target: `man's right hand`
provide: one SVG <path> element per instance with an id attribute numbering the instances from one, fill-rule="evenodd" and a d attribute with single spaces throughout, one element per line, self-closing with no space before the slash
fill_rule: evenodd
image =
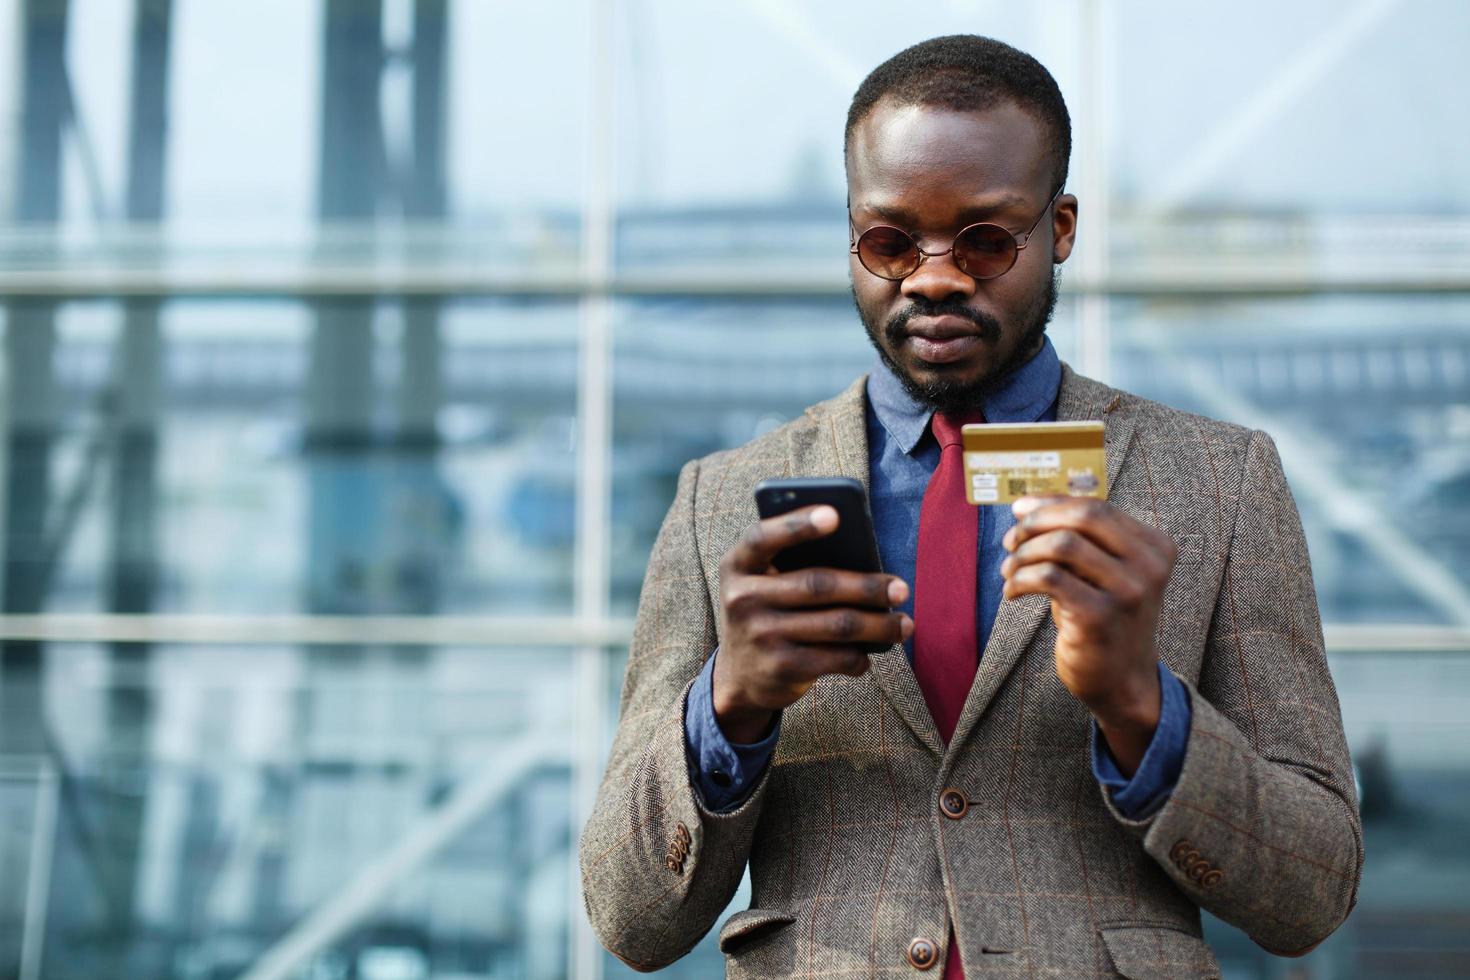
<path id="1" fill-rule="evenodd" d="M 768 734 L 776 712 L 800 699 L 820 675 L 839 673 L 857 677 L 869 669 L 869 658 L 860 644 L 891 645 L 907 639 L 914 630 L 910 617 L 890 609 L 906 600 L 909 587 L 897 576 L 822 568 L 777 573 L 770 562 L 780 551 L 799 543 L 831 534 L 839 524 L 836 510 L 828 505 L 802 508 L 758 522 L 720 561 L 720 594 L 723 639 L 716 660 L 713 681 L 714 712 L 724 734 L 731 742 L 749 744 Z"/>

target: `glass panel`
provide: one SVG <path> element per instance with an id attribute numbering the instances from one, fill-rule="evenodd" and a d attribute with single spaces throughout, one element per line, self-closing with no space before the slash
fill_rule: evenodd
<path id="1" fill-rule="evenodd" d="M 18 144 L 0 168 L 0 255 L 7 270 L 37 269 L 66 281 L 165 273 L 170 282 L 360 280 L 375 286 L 374 275 L 441 276 L 452 266 L 474 276 L 526 273 L 563 276 L 576 272 L 587 174 L 587 102 L 593 87 L 587 0 L 551 5 L 488 5 L 476 2 L 388 0 L 378 4 L 262 0 L 258 3 L 178 3 L 148 7 L 147 29 L 137 31 L 133 4 L 106 0 L 34 5 L 33 20 L 12 0 L 0 5 L 0 42 L 27 70 L 0 82 L 0 101 Z"/>
<path id="2" fill-rule="evenodd" d="M 571 824 L 572 656 L 568 651 L 399 648 L 153 647 L 48 646 L 39 747 L 63 774 L 61 806 L 45 838 L 54 846 L 44 976 L 201 979 L 238 975 L 315 913 L 352 899 L 363 906 L 295 975 L 373 977 L 511 976 L 549 980 L 565 976 L 576 829 Z M 0 834 L 0 867 L 24 871 L 31 850 L 30 817 L 24 813 Z M 34 803 L 0 779 L 0 805 L 22 812 Z M 12 891 L 8 886 L 0 913 L 13 922 Z"/>
<path id="3" fill-rule="evenodd" d="M 322 303 L 315 309 L 290 301 L 177 301 L 166 304 L 67 303 L 56 317 L 54 349 L 35 341 L 48 328 L 35 310 L 12 316 L 10 375 L 26 379 L 13 389 L 10 552 L 13 576 L 50 583 L 38 605 L 56 611 L 412 613 L 562 610 L 570 608 L 575 486 L 576 310 L 564 302 Z M 51 388 L 54 408 L 35 424 L 45 441 L 31 440 L 17 412 L 38 412 L 36 403 L 19 404 L 38 383 Z"/>
<path id="4" fill-rule="evenodd" d="M 1343 4 L 1319 0 L 1283 5 L 1261 0 L 1229 5 L 1146 0 L 1109 6 L 1117 76 L 1113 101 L 1117 118 L 1111 141 L 1118 206 L 1125 210 L 1163 205 L 1218 214 L 1254 211 L 1281 214 L 1433 214 L 1470 211 L 1470 190 L 1463 179 L 1470 156 L 1470 127 L 1463 126 L 1462 105 L 1438 94 L 1463 90 L 1470 75 L 1459 53 L 1470 30 L 1470 9 L 1455 0 L 1429 0 L 1412 4 Z"/>
<path id="5" fill-rule="evenodd" d="M 73 606 L 80 600 L 96 608 L 100 583 L 97 572 L 103 561 L 106 509 L 96 506 L 98 484 L 108 481 L 103 446 L 121 442 L 113 436 L 122 429 L 114 411 L 112 374 L 121 367 L 111 360 L 121 334 L 120 309 L 113 303 L 61 303 L 44 300 L 20 300 L 10 304 L 6 315 L 4 412 L 5 430 L 5 611 L 22 613 Z M 67 565 L 92 571 L 71 575 Z"/>
<path id="6" fill-rule="evenodd" d="M 1402 298 L 1315 298 L 1273 301 L 1140 301 L 1114 305 L 1114 384 L 1187 410 L 1264 429 L 1276 440 L 1306 527 L 1324 621 L 1463 623 L 1470 600 L 1470 515 L 1464 506 L 1470 491 L 1470 304 L 1462 298 L 1406 297 Z"/>
<path id="7" fill-rule="evenodd" d="M 1111 102 L 1117 123 L 1108 131 L 1115 272 L 1148 276 L 1176 274 L 1207 280 L 1236 273 L 1267 278 L 1329 278 L 1339 281 L 1462 278 L 1470 252 L 1470 133 L 1457 100 L 1435 94 L 1464 90 L 1469 75 L 1459 52 L 1470 33 L 1470 7 L 1452 0 L 1346 5 L 1317 0 L 1284 6 L 1264 0 L 1223 6 L 1152 0 L 1106 6 L 1115 73 Z"/>
<path id="8" fill-rule="evenodd" d="M 456 194 L 452 205 L 456 216 L 475 222 L 498 216 L 544 223 L 548 230 L 556 222 L 576 222 L 587 181 L 588 97 L 594 89 L 590 0 L 575 0 L 554 4 L 486 4 L 473 0 L 449 0 L 449 77 L 450 175 Z"/>
<path id="9" fill-rule="evenodd" d="M 854 87 L 872 66 L 911 42 L 952 31 L 988 32 L 1036 54 L 1056 75 L 1074 114 L 1073 190 L 1105 175 L 1108 208 L 1083 204 L 1077 261 L 1105 239 L 1117 282 L 1184 284 L 1176 298 L 1102 300 L 1112 382 L 1141 394 L 1269 431 L 1278 439 L 1307 527 L 1325 619 L 1339 623 L 1464 624 L 1470 578 L 1470 306 L 1460 293 L 1470 258 L 1470 132 L 1461 121 L 1469 8 L 1455 0 L 1360 4 L 994 3 L 960 0 L 895 13 L 890 3 L 621 4 L 609 16 L 616 96 L 610 172 L 589 173 L 588 116 L 596 104 L 590 3 L 510 5 L 463 1 L 175 3 L 169 29 L 136 32 L 133 3 L 0 3 L 0 46 L 18 68 L 0 83 L 12 149 L 0 158 L 0 265 L 4 270 L 3 612 L 570 613 L 575 533 L 579 300 L 471 299 L 453 290 L 499 277 L 568 286 L 579 272 L 583 200 L 590 180 L 613 185 L 616 271 L 662 285 L 685 277 L 696 295 L 615 303 L 609 595 L 616 615 L 630 615 L 680 464 L 768 431 L 843 388 L 873 362 L 846 293 L 841 128 Z M 509 764 L 527 737 L 533 759 L 303 974 L 312 977 L 562 977 L 575 905 L 569 770 L 574 657 L 555 651 L 56 645 L 8 639 L 0 649 L 0 976 L 18 972 L 31 881 L 51 888 L 43 977 L 235 977 L 314 909 L 358 891 L 353 877 L 433 827 L 432 815 Z M 1341 932 L 1299 966 L 1320 976 L 1452 972 L 1463 965 L 1470 869 L 1455 857 L 1470 789 L 1464 704 L 1470 653 L 1381 653 L 1333 659 L 1364 796 L 1369 862 L 1358 909 Z M 1189 292 L 1240 279 L 1304 289 L 1408 281 L 1423 295 L 1227 301 Z M 1276 976 L 1284 968 L 1231 929 L 1208 926 L 1230 976 Z M 668 975 L 703 978 L 722 968 L 712 933 Z M 1065 299 L 1051 332 L 1064 358 L 1077 358 L 1076 298 Z M 623 654 L 615 654 L 606 697 L 615 705 Z M 338 298 L 299 299 L 303 284 Z"/>
<path id="10" fill-rule="evenodd" d="M 166 203 L 169 233 L 178 240 L 235 250 L 250 240 L 299 243 L 311 235 L 317 207 L 317 180 L 322 124 L 322 6 L 285 0 L 264 0 L 257 4 L 174 4 L 170 64 Z M 127 50 L 126 31 L 105 40 L 108 51 Z"/>

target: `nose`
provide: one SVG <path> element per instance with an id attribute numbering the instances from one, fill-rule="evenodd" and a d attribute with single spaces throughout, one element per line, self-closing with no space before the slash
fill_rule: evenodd
<path id="1" fill-rule="evenodd" d="M 901 292 L 907 298 L 923 297 L 933 302 L 955 299 L 966 300 L 975 294 L 976 281 L 955 264 L 952 251 L 941 255 L 924 256 L 917 269 L 901 282 Z"/>

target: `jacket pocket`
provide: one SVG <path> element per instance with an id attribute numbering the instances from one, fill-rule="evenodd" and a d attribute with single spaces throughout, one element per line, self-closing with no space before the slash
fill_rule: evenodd
<path id="1" fill-rule="evenodd" d="M 1161 926 L 1128 925 L 1101 928 L 1100 934 L 1118 973 L 1129 980 L 1173 980 L 1177 978 L 1212 978 L 1219 980 L 1220 972 L 1214 955 L 1202 938 L 1176 928 Z"/>
<path id="2" fill-rule="evenodd" d="M 721 952 L 727 954 L 737 953 L 750 944 L 783 928 L 796 920 L 795 915 L 784 910 L 772 908 L 751 908 L 731 916 L 721 928 L 718 942 Z"/>

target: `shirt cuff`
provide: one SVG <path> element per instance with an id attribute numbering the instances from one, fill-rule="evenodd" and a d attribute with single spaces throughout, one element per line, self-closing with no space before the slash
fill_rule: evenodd
<path id="1" fill-rule="evenodd" d="M 1186 754 L 1192 717 L 1188 689 L 1160 660 L 1158 665 L 1161 689 L 1161 708 L 1159 722 L 1139 767 L 1130 780 L 1123 776 L 1095 721 L 1091 725 L 1093 770 L 1098 782 L 1107 790 L 1116 809 L 1130 819 L 1143 819 L 1154 813 L 1167 802 L 1177 783 Z"/>
<path id="2" fill-rule="evenodd" d="M 780 729 L 780 715 L 778 711 L 769 736 L 755 743 L 741 744 L 728 742 L 720 728 L 713 707 L 713 674 L 718 648 L 707 661 L 701 673 L 689 690 L 685 710 L 685 732 L 691 779 L 708 809 L 714 812 L 729 812 L 742 804 L 760 778 L 774 753 Z"/>

